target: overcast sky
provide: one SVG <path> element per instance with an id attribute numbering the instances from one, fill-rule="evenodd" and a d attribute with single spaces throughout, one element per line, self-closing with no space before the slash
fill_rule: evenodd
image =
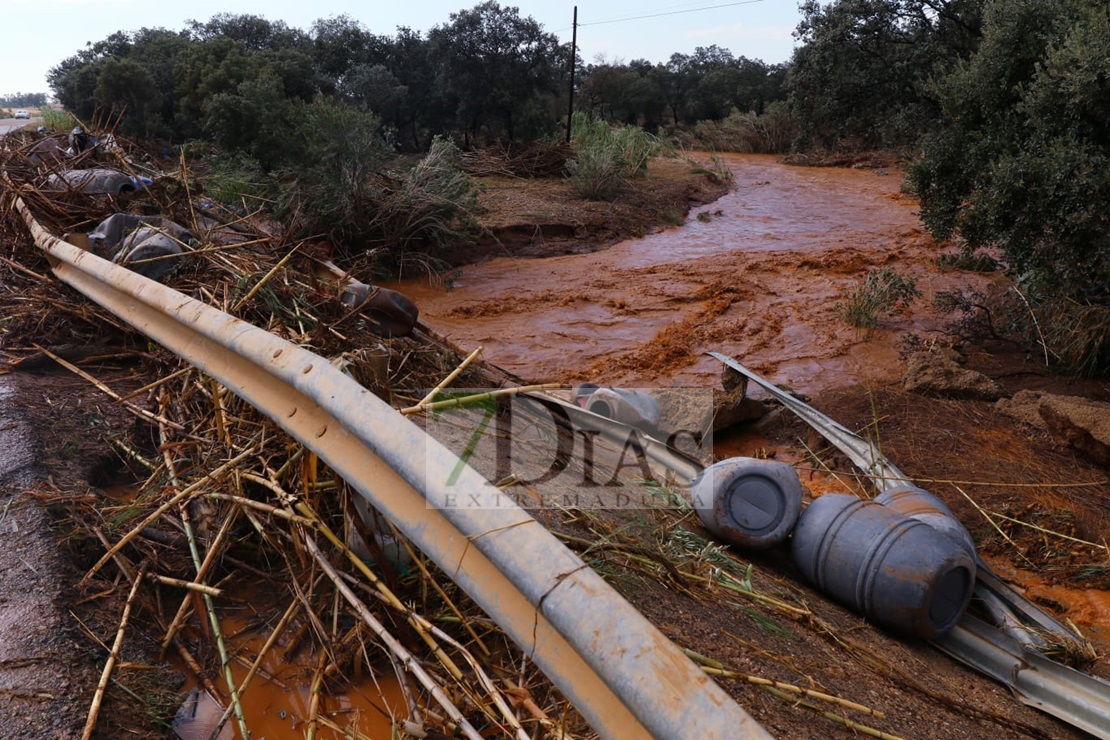
<path id="1" fill-rule="evenodd" d="M 45 79 L 48 69 L 93 42 L 101 40 L 116 31 L 131 31 L 146 27 L 182 30 L 189 19 L 205 21 L 217 13 L 251 14 L 282 22 L 307 31 L 315 19 L 348 14 L 376 34 L 392 36 L 399 25 L 423 32 L 449 21 L 450 13 L 478 5 L 478 0 L 393 0 L 356 3 L 333 0 L 60 0 L 0 0 L 0 16 L 4 31 L 0 43 L 0 94 L 19 92 L 50 92 Z M 666 61 L 672 53 L 692 53 L 696 47 L 716 44 L 741 55 L 771 63 L 788 60 L 793 48 L 792 32 L 798 20 L 797 0 L 771 0 L 676 2 L 672 0 L 578 0 L 579 53 L 586 62 L 595 62 L 600 54 L 610 61 L 628 61 L 641 58 L 654 62 Z M 570 42 L 574 1 L 523 0 L 500 2 L 503 7 L 515 6 L 565 42 Z"/>

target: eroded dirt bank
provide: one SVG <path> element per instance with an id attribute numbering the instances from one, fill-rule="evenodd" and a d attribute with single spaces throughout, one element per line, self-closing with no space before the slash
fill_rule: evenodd
<path id="1" fill-rule="evenodd" d="M 417 299 L 425 321 L 463 346 L 484 345 L 487 359 L 528 379 L 593 380 L 625 384 L 705 384 L 714 382 L 720 368 L 700 353 L 711 348 L 742 358 L 749 366 L 808 392 L 869 379 L 892 379 L 900 370 L 894 336 L 939 323 L 928 307 L 935 291 L 986 281 L 977 275 L 940 273 L 935 266 L 936 246 L 920 226 L 915 201 L 900 193 L 900 176 L 885 171 L 792 167 L 767 156 L 732 156 L 727 159 L 737 178 L 733 192 L 692 212 L 685 226 L 625 242 L 602 252 L 537 259 L 500 258 L 464 268 L 447 287 L 408 280 L 399 287 Z M 872 336 L 839 320 L 835 304 L 839 294 L 872 268 L 890 266 L 915 279 L 924 295 L 912 315 L 891 320 Z"/>

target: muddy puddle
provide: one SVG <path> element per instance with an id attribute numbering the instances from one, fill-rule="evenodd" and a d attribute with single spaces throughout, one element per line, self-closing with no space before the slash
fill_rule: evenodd
<path id="1" fill-rule="evenodd" d="M 301 737 L 314 725 L 315 737 L 325 740 L 356 737 L 381 738 L 395 736 L 397 724 L 408 717 L 402 688 L 391 670 L 377 676 L 368 671 L 341 678 L 342 687 L 319 692 L 314 711 L 314 684 L 319 656 L 303 653 L 289 654 L 288 645 L 279 645 L 263 654 L 257 671 L 241 698 L 245 723 L 253 738 Z M 229 692 L 221 674 L 214 686 L 224 694 L 219 703 L 193 681 L 182 687 L 183 701 L 174 722 L 174 736 L 182 740 L 209 740 L 221 719 Z M 251 666 L 265 644 L 267 635 L 243 617 L 222 620 L 222 628 L 227 631 L 233 679 L 237 687 L 242 686 Z M 241 738 L 236 721 L 233 717 L 224 724 L 217 740 Z M 184 675 L 191 675 L 186 666 L 180 666 Z M 328 684 L 334 684 L 337 679 L 333 675 Z"/>
<path id="2" fill-rule="evenodd" d="M 937 328 L 942 321 L 930 308 L 934 293 L 987 280 L 984 276 L 941 272 L 934 263 L 939 246 L 922 230 L 915 201 L 901 193 L 901 175 L 896 171 L 793 167 L 759 155 L 731 155 L 726 159 L 737 180 L 732 193 L 690 213 L 686 224 L 593 253 L 540 259 L 500 258 L 462 269 L 448 286 L 413 280 L 391 285 L 416 299 L 423 321 L 465 347 L 484 346 L 486 359 L 530 380 L 593 381 L 631 385 L 705 385 L 715 383 L 720 366 L 700 353 L 712 349 L 730 354 L 776 380 L 810 392 L 869 379 L 888 379 L 898 371 L 898 336 Z M 835 302 L 872 268 L 888 267 L 915 279 L 922 294 L 910 315 L 893 317 L 873 334 L 853 328 L 839 318 Z"/>
<path id="3" fill-rule="evenodd" d="M 1110 591 L 1077 588 L 1059 584 L 1051 584 L 1035 572 L 1015 568 L 1000 558 L 987 558 L 988 562 L 997 573 L 1023 590 L 1026 597 L 1055 611 L 1066 614 L 1068 619 L 1088 639 L 1106 644 L 1110 642 Z"/>

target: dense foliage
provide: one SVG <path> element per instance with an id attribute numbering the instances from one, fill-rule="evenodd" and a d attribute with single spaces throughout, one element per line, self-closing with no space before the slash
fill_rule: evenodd
<path id="1" fill-rule="evenodd" d="M 810 143 L 828 147 L 847 144 L 861 148 L 912 144 L 941 115 L 933 83 L 976 50 L 982 30 L 982 0 L 836 0 L 824 3 L 817 0 L 804 0 L 800 6 L 803 16 L 795 35 L 802 43 L 794 55 L 788 83 L 791 103 Z"/>
<path id="2" fill-rule="evenodd" d="M 348 15 L 318 20 L 307 32 L 253 15 L 218 15 L 204 23 L 193 21 L 185 30 L 148 29 L 115 33 L 66 59 L 52 69 L 48 79 L 61 105 L 84 120 L 111 114 L 122 134 L 164 137 L 175 142 L 203 137 L 251 154 L 267 167 L 279 166 L 272 152 L 304 105 L 321 99 L 341 102 L 372 113 L 381 125 L 383 141 L 411 151 L 425 151 L 436 135 L 451 135 L 462 143 L 545 139 L 565 125 L 571 58 L 570 49 L 530 17 L 490 0 L 459 12 L 425 34 L 401 27 L 393 36 L 377 35 Z M 646 62 L 584 64 L 576 58 L 577 104 L 594 118 L 655 128 L 724 118 L 734 111 L 760 113 L 768 103 L 784 99 L 785 65 L 765 65 L 711 45 L 690 55 L 674 54 L 666 65 Z"/>
<path id="3" fill-rule="evenodd" d="M 1038 292 L 1063 293 L 1075 299 L 1110 285 L 1110 217 L 1105 207 L 1110 196 L 1110 122 L 1105 113 L 1110 94 L 1110 12 L 1104 2 L 1073 0 L 1045 3 L 1032 0 L 988 3 L 985 33 L 980 52 L 942 82 L 939 89 L 945 117 L 942 125 L 925 137 L 923 159 L 911 170 L 911 179 L 922 198 L 924 221 L 939 238 L 959 233 L 972 247 L 1001 244 L 1014 271 L 1032 280 Z"/>

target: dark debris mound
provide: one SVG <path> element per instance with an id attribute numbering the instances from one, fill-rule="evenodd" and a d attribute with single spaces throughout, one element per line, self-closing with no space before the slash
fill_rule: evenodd
<path id="1" fill-rule="evenodd" d="M 467 152 L 462 155 L 461 166 L 471 176 L 499 176 L 525 178 L 548 178 L 561 177 L 566 174 L 566 163 L 573 155 L 573 148 L 564 141 L 549 142 L 515 143 L 499 147 L 493 147 Z"/>

